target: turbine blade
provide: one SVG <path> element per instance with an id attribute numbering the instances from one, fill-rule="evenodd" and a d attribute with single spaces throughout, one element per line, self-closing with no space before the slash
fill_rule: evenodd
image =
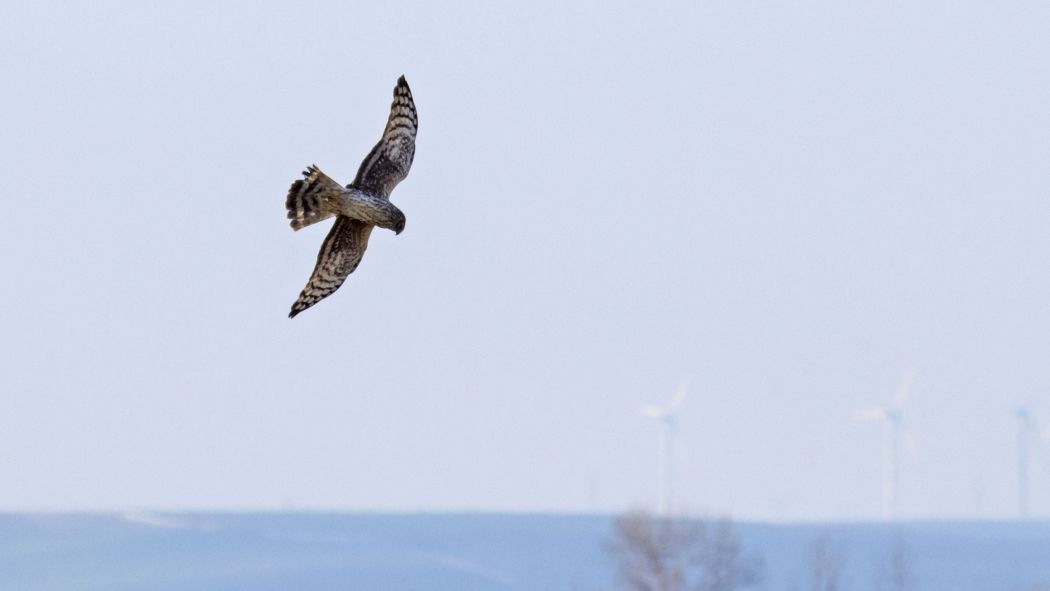
<path id="1" fill-rule="evenodd" d="M 673 397 L 672 398 L 667 407 L 668 411 L 673 410 L 680 406 L 686 395 L 690 380 L 690 376 L 683 376 L 680 380 Z"/>
<path id="2" fill-rule="evenodd" d="M 674 451 L 678 458 L 685 468 L 689 467 L 690 461 L 688 450 L 680 437 L 676 434 L 674 438 Z"/>
<path id="3" fill-rule="evenodd" d="M 906 401 L 910 393 L 911 384 L 914 373 L 913 368 L 908 368 L 905 372 L 900 385 L 891 402 L 891 408 L 899 410 Z"/>
<path id="4" fill-rule="evenodd" d="M 662 419 L 667 415 L 667 409 L 658 405 L 647 404 L 640 407 L 640 413 L 651 418 Z"/>
<path id="5" fill-rule="evenodd" d="M 885 420 L 889 417 L 885 407 L 871 407 L 873 408 L 859 409 L 852 414 L 852 419 L 856 421 L 874 421 Z"/>
<path id="6" fill-rule="evenodd" d="M 905 427 L 901 427 L 901 443 L 906 454 L 913 459 L 918 458 L 918 452 L 914 437 L 911 431 Z"/>

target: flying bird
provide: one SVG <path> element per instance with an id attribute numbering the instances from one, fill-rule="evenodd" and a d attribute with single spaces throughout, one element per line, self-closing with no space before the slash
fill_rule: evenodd
<path id="1" fill-rule="evenodd" d="M 291 184 L 286 201 L 287 216 L 294 231 L 334 216 L 336 220 L 320 249 L 313 273 L 288 314 L 292 318 L 336 291 L 357 267 L 363 257 L 373 227 L 378 226 L 400 234 L 405 225 L 405 215 L 388 200 L 392 191 L 407 175 L 414 157 L 418 117 L 410 89 L 402 75 L 394 88 L 390 113 L 382 137 L 362 162 L 353 181 L 345 188 L 312 165 L 303 172 L 303 178 Z"/>

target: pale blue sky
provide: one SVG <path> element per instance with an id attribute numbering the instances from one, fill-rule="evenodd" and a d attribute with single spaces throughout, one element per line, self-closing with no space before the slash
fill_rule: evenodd
<path id="1" fill-rule="evenodd" d="M 0 509 L 298 508 L 610 511 L 655 503 L 656 429 L 636 409 L 668 398 L 681 374 L 693 374 L 692 391 L 682 408 L 677 503 L 692 510 L 761 519 L 865 519 L 879 516 L 882 434 L 878 425 L 850 422 L 854 408 L 887 402 L 908 365 L 917 371 L 907 413 L 917 452 L 902 459 L 900 510 L 907 517 L 1008 516 L 1015 512 L 1014 405 L 1031 404 L 1042 421 L 1050 420 L 1050 166 L 1050 7 L 1043 3 L 871 2 L 706 2 L 671 5 L 370 3 L 166 5 L 9 2 L 0 5 L 0 155 L 8 217 L 1 237 L 0 344 Z M 376 231 L 361 267 L 336 295 L 290 322 L 286 312 L 307 278 L 328 225 L 292 233 L 282 210 L 287 185 L 310 163 L 347 182 L 382 130 L 394 81 L 406 74 L 421 117 L 416 162 L 392 198 L 409 218 L 404 234 Z M 1043 448 L 1033 468 L 1033 511 L 1050 516 L 1050 449 Z"/>

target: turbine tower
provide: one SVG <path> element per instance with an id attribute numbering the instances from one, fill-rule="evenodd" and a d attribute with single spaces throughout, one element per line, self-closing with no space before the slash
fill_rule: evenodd
<path id="1" fill-rule="evenodd" d="M 887 520 L 896 519 L 897 501 L 899 450 L 903 419 L 902 409 L 909 393 L 913 371 L 908 369 L 895 395 L 888 405 L 859 410 L 854 413 L 854 419 L 862 421 L 880 421 L 884 423 L 883 479 L 882 490 L 883 518 Z"/>
<path id="2" fill-rule="evenodd" d="M 1017 456 L 1018 496 L 1018 510 L 1019 519 L 1026 520 L 1029 516 L 1029 469 L 1030 463 L 1029 456 L 1030 444 L 1033 433 L 1034 423 L 1029 407 L 1017 407 L 1014 412 L 1018 422 Z"/>
<path id="3" fill-rule="evenodd" d="M 672 494 L 672 475 L 670 453 L 673 448 L 676 425 L 676 412 L 685 397 L 689 381 L 688 377 L 683 377 L 670 401 L 665 405 L 643 405 L 639 411 L 644 415 L 658 421 L 659 433 L 658 464 L 658 497 L 657 514 L 661 516 L 670 515 Z"/>

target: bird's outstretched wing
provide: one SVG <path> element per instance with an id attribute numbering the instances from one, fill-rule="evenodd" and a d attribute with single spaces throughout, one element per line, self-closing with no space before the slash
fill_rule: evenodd
<path id="1" fill-rule="evenodd" d="M 359 264 L 367 247 L 369 237 L 374 226 L 345 216 L 339 215 L 321 247 L 314 270 L 308 282 L 291 309 L 288 317 L 293 318 L 300 313 L 336 291 Z"/>
<path id="2" fill-rule="evenodd" d="M 410 88 L 402 75 L 395 86 L 389 118 L 382 137 L 361 164 L 351 187 L 387 198 L 398 183 L 406 177 L 413 162 L 418 121 L 416 110 Z"/>

